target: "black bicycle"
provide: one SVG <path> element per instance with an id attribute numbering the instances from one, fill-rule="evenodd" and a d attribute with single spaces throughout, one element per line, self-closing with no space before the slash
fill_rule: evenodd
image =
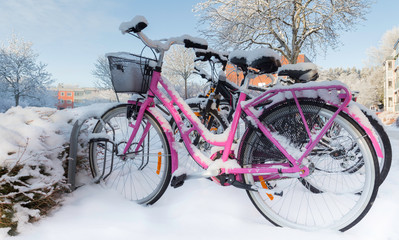
<path id="1" fill-rule="evenodd" d="M 228 64 L 228 55 L 212 50 L 196 50 L 196 61 L 209 62 L 212 74 L 210 75 L 202 69 L 196 68 L 196 73 L 209 82 L 209 89 L 205 95 L 200 95 L 196 98 L 187 100 L 188 105 L 210 130 L 215 133 L 221 133 L 229 126 L 235 111 L 240 90 L 238 86 L 227 80 L 225 75 L 217 72 L 217 65 L 219 63 L 223 72 Z M 369 121 L 377 136 L 383 152 L 383 158 L 379 158 L 380 176 L 380 185 L 385 180 L 390 170 L 392 159 L 392 152 L 390 140 L 382 124 L 379 122 L 378 117 L 363 106 L 357 103 L 352 103 L 357 105 Z M 289 85 L 314 81 L 319 77 L 316 67 L 301 68 L 300 64 L 296 64 L 295 67 L 284 67 L 279 69 L 277 79 L 270 75 L 269 77 L 275 80 L 267 87 L 272 87 L 276 82 Z M 299 147 L 300 143 L 307 142 L 307 137 L 302 128 L 292 121 L 292 119 L 287 118 L 285 123 L 280 123 L 281 128 L 280 131 L 286 131 L 287 135 L 299 137 L 296 139 L 290 139 Z M 324 144 L 323 149 L 317 149 L 311 154 L 324 154 L 328 152 L 333 155 L 335 154 L 337 159 L 342 158 L 343 151 L 328 145 L 328 140 L 324 140 Z M 203 150 L 209 150 L 209 145 L 201 138 L 200 134 L 193 132 L 191 138 L 194 145 L 199 146 Z M 341 164 L 349 172 L 362 166 L 358 164 L 347 164 L 344 160 Z M 266 91 L 267 88 L 252 86 L 248 86 L 253 93 Z M 246 69 L 246 71 L 255 74 L 259 71 L 255 69 Z M 246 116 L 242 116 L 241 118 L 246 126 L 250 126 L 246 120 Z M 317 119 L 311 124 L 321 124 L 316 121 L 324 121 L 321 119 Z M 172 119 L 171 124 L 172 128 L 176 126 Z M 264 106 L 272 103 L 265 102 Z M 295 135 L 292 131 L 298 132 Z M 280 155 L 277 151 L 275 154 Z"/>

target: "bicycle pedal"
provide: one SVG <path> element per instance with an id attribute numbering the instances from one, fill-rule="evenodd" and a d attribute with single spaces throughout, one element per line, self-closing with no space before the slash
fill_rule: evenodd
<path id="1" fill-rule="evenodd" d="M 173 176 L 173 177 L 171 181 L 171 185 L 173 188 L 177 188 L 182 186 L 183 185 L 185 180 L 186 180 L 187 176 L 186 174 L 184 174 L 177 176 Z"/>

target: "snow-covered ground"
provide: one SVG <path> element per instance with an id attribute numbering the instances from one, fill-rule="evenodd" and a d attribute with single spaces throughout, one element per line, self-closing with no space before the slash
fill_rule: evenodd
<path id="1" fill-rule="evenodd" d="M 169 188 L 161 199 L 153 206 L 144 207 L 128 201 L 116 193 L 110 191 L 99 185 L 89 184 L 81 187 L 66 196 L 62 206 L 47 217 L 36 223 L 22 226 L 20 235 L 8 239 L 23 240 L 104 239 L 215 239 L 246 239 L 250 238 L 263 239 L 290 239 L 301 238 L 322 240 L 337 239 L 357 239 L 365 240 L 386 239 L 392 240 L 399 239 L 399 148 L 399 128 L 392 126 L 387 126 L 393 148 L 393 161 L 391 171 L 384 183 L 380 188 L 376 201 L 370 211 L 362 221 L 350 230 L 344 233 L 332 231 L 306 232 L 292 229 L 275 227 L 262 217 L 252 204 L 244 191 L 231 187 L 221 187 L 205 179 L 187 181 L 182 187 L 177 189 Z M 0 240 L 5 235 L 0 230 Z"/>

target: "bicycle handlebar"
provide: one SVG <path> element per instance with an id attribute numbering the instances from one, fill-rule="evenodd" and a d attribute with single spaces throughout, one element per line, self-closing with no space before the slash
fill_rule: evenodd
<path id="1" fill-rule="evenodd" d="M 208 44 L 206 40 L 201 38 L 196 38 L 189 35 L 184 35 L 180 37 L 175 37 L 156 41 L 149 38 L 143 33 L 141 31 L 148 26 L 147 20 L 142 16 L 135 16 L 130 22 L 122 22 L 119 28 L 123 34 L 128 33 L 133 35 L 136 34 L 145 45 L 151 48 L 155 49 L 160 52 L 164 52 L 169 50 L 172 45 L 176 44 L 183 45 L 187 48 L 195 48 L 202 49 L 206 50 L 208 48 Z"/>
<path id="2" fill-rule="evenodd" d="M 222 64 L 223 68 L 225 68 L 227 64 L 228 60 L 228 54 L 224 54 L 216 51 L 212 49 L 208 49 L 205 51 L 201 50 L 197 50 L 196 49 L 195 54 L 197 58 L 196 61 L 198 60 L 203 61 L 209 61 L 218 62 Z M 213 59 L 215 60 L 212 60 Z"/>

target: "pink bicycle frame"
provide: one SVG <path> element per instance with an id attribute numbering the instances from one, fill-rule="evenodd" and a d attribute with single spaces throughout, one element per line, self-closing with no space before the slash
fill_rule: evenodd
<path id="1" fill-rule="evenodd" d="M 149 110 L 154 107 L 154 97 L 158 98 L 170 112 L 176 123 L 186 147 L 193 159 L 206 170 L 213 162 L 212 160 L 201 153 L 191 142 L 189 135 L 191 132 L 196 131 L 203 137 L 205 141 L 215 146 L 224 146 L 223 153 L 221 159 L 225 162 L 229 160 L 229 156 L 231 152 L 235 134 L 242 110 L 252 119 L 263 134 L 278 148 L 291 164 L 269 164 L 255 165 L 250 168 L 221 168 L 219 173 L 237 174 L 256 173 L 268 175 L 285 176 L 292 175 L 298 177 L 306 177 L 309 173 L 309 169 L 301 164 L 303 160 L 312 150 L 328 130 L 339 113 L 344 110 L 351 100 L 351 95 L 348 89 L 341 85 L 328 85 L 272 89 L 249 101 L 245 102 L 246 94 L 242 92 L 240 94 L 236 111 L 232 122 L 226 137 L 221 139 L 208 131 L 170 84 L 160 76 L 160 72 L 154 71 L 147 98 L 142 102 L 137 116 L 136 123 L 132 125 L 133 131 L 124 152 L 126 153 L 139 127 L 142 118 L 146 109 Z M 298 158 L 293 157 L 273 136 L 271 132 L 263 125 L 255 115 L 252 109 L 259 103 L 272 99 L 279 94 L 290 95 L 294 100 L 296 104 L 310 140 L 301 156 Z M 334 104 L 338 109 L 320 131 L 314 139 L 312 139 L 310 130 L 307 124 L 298 99 L 301 98 L 306 91 L 323 91 L 329 93 L 335 93 L 336 98 Z M 193 127 L 187 128 L 185 125 L 178 111 L 174 108 L 175 103 L 177 106 L 191 123 Z M 178 166 L 178 157 L 175 151 L 172 151 L 172 172 L 176 170 Z M 168 98 L 158 87 L 158 83 L 164 88 L 171 99 Z M 142 142 L 149 127 L 145 127 L 144 133 L 139 142 Z M 168 134 L 168 140 L 173 142 L 175 139 Z M 173 143 L 170 143 L 171 149 L 173 149 Z"/>

